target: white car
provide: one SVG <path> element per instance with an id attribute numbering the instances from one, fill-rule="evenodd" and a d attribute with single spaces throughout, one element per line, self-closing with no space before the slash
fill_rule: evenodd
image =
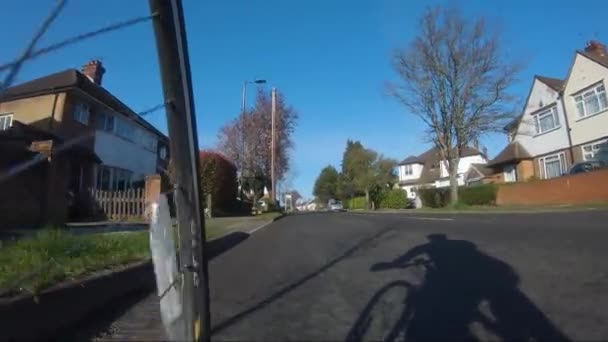
<path id="1" fill-rule="evenodd" d="M 328 207 L 327 205 L 328 211 L 344 211 L 343 205 L 342 205 L 341 201 L 332 199 L 328 203 Z"/>

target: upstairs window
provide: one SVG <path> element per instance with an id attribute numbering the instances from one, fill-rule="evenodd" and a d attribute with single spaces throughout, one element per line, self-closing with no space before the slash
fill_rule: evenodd
<path id="1" fill-rule="evenodd" d="M 12 126 L 13 116 L 13 114 L 4 114 L 0 115 L 0 131 L 2 130 L 6 130 Z"/>
<path id="2" fill-rule="evenodd" d="M 600 84 L 574 95 L 574 99 L 577 110 L 578 117 L 579 119 L 593 115 L 605 110 L 608 109 L 608 98 L 603 84 Z"/>
<path id="3" fill-rule="evenodd" d="M 134 140 L 134 127 L 131 122 L 127 119 L 122 119 L 122 118 L 118 120 L 117 125 L 117 130 L 116 132 L 119 136 L 129 140 Z"/>
<path id="4" fill-rule="evenodd" d="M 404 173 L 406 176 L 410 176 L 413 175 L 413 166 L 411 165 L 404 165 Z"/>
<path id="5" fill-rule="evenodd" d="M 560 127 L 559 117 L 558 116 L 557 107 L 553 107 L 547 110 L 546 110 L 534 115 L 534 119 L 536 134 L 540 134 L 556 129 Z"/>
<path id="6" fill-rule="evenodd" d="M 96 124 L 96 128 L 99 130 L 103 130 L 109 132 L 115 132 L 115 118 L 113 114 L 108 112 L 99 112 L 97 115 Z"/>
<path id="7" fill-rule="evenodd" d="M 90 110 L 89 106 L 83 103 L 77 103 L 74 108 L 73 113 L 73 119 L 87 126 L 89 122 Z"/>

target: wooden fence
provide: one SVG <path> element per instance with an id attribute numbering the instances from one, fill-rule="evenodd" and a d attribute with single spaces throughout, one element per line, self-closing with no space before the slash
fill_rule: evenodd
<path id="1" fill-rule="evenodd" d="M 102 212 L 108 220 L 144 220 L 146 207 L 145 202 L 145 194 L 143 188 L 120 191 L 104 191 L 96 189 L 92 189 L 90 190 L 92 198 L 94 199 L 97 207 L 97 210 Z"/>

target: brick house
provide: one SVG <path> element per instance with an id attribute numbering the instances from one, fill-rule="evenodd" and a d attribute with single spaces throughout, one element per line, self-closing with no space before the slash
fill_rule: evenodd
<path id="1" fill-rule="evenodd" d="M 81 70 L 69 69 L 11 87 L 0 95 L 0 143 L 3 151 L 12 146 L 11 158 L 0 155 L 1 170 L 4 174 L 33 158 L 47 160 L 37 164 L 36 169 L 21 171 L 24 175 L 12 174 L 1 179 L 4 187 L 11 183 L 16 192 L 23 181 L 17 180 L 27 174 L 32 178 L 44 176 L 49 187 L 40 192 L 39 197 L 48 197 L 41 205 L 50 207 L 37 212 L 37 223 L 64 222 L 68 217 L 68 201 L 80 202 L 87 189 L 93 187 L 109 190 L 124 190 L 143 180 L 145 176 L 158 173 L 168 167 L 168 138 L 136 113 L 101 85 L 105 69 L 100 61 L 92 61 L 85 64 Z M 8 195 L 4 190 L 0 202 L 6 203 Z"/>

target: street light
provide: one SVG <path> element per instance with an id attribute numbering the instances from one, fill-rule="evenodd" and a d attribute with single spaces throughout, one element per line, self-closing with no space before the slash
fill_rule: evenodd
<path id="1" fill-rule="evenodd" d="M 253 81 L 246 81 L 243 83 L 242 94 L 242 106 L 241 110 L 244 116 L 244 114 L 246 109 L 246 104 L 245 106 L 246 100 L 247 85 L 252 84 L 256 84 L 260 85 L 262 84 L 266 84 L 266 80 L 262 79 L 257 79 Z"/>
<path id="2" fill-rule="evenodd" d="M 243 81 L 242 94 L 241 121 L 241 136 L 243 149 L 241 159 L 240 182 L 240 187 L 241 187 L 239 196 L 242 201 L 244 192 L 243 176 L 243 172 L 245 161 L 246 152 L 245 154 L 246 147 L 245 144 L 245 135 L 244 133 L 245 129 L 244 125 L 245 121 L 246 106 L 246 102 L 247 86 L 250 84 L 255 84 L 259 85 L 266 84 L 266 80 L 262 79 L 256 79 L 252 81 Z"/>

